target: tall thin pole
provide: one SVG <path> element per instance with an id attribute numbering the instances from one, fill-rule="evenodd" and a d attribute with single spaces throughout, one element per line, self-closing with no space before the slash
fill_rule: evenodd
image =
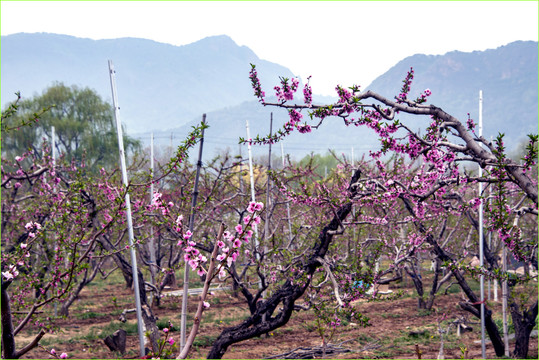
<path id="1" fill-rule="evenodd" d="M 240 193 L 244 194 L 243 193 L 243 173 L 242 175 L 243 167 L 243 161 L 241 148 L 241 144 L 239 144 L 239 155 L 240 159 L 239 166 L 239 187 Z"/>
<path id="2" fill-rule="evenodd" d="M 485 328 L 485 307 L 484 303 L 485 299 L 484 292 L 484 275 L 483 272 L 480 276 L 480 295 L 481 305 L 480 309 L 481 321 L 481 335 L 482 357 L 486 358 Z M 484 253 L 483 249 L 484 245 L 483 232 L 483 202 L 481 198 L 483 190 L 482 182 L 479 182 L 479 194 L 480 199 L 479 210 L 479 244 L 480 266 L 482 270 L 484 266 Z M 482 109 L 483 95 L 481 89 L 479 92 L 479 135 L 481 138 L 483 129 Z M 480 165 L 479 166 L 478 177 L 481 178 L 482 176 L 482 169 Z"/>
<path id="3" fill-rule="evenodd" d="M 287 212 L 287 216 L 289 233 L 289 241 L 291 242 L 293 238 L 292 233 L 291 221 L 290 210 L 290 205 L 288 201 L 286 203 Z M 285 167 L 285 160 L 284 153 L 283 142 L 281 140 L 280 144 L 281 148 L 282 166 L 284 170 Z"/>
<path id="4" fill-rule="evenodd" d="M 269 216 L 270 210 L 269 212 L 270 192 L 271 181 L 270 178 L 269 173 L 271 170 L 271 153 L 272 145 L 270 141 L 269 145 L 268 158 L 268 173 L 267 177 L 266 200 L 266 212 L 265 223 L 264 238 L 266 245 L 269 235 Z M 271 113 L 270 116 L 270 131 L 269 136 L 271 137 L 272 133 L 273 113 Z"/>
<path id="5" fill-rule="evenodd" d="M 145 356 L 143 323 L 141 312 L 141 306 L 138 276 L 137 262 L 135 248 L 133 243 L 134 237 L 131 213 L 130 197 L 127 190 L 128 184 L 125 155 L 123 143 L 123 138 L 118 101 L 116 92 L 115 71 L 111 60 L 108 61 L 112 93 L 113 103 L 117 128 L 119 151 L 123 183 L 126 188 L 125 200 L 128 230 L 129 245 L 131 256 L 131 261 L 134 287 L 136 310 L 138 326 L 138 331 L 141 356 Z"/>
<path id="6" fill-rule="evenodd" d="M 269 223 L 270 221 L 269 216 L 270 212 L 269 208 L 270 198 L 270 190 L 271 182 L 269 173 L 271 170 L 271 150 L 272 144 L 270 141 L 269 145 L 268 160 L 268 168 L 266 194 L 266 205 L 265 203 L 266 210 L 264 228 L 264 241 L 263 252 L 266 253 L 267 249 L 266 247 L 268 242 L 269 234 Z M 271 137 L 272 133 L 273 113 L 270 113 L 270 131 L 269 136 Z M 262 294 L 262 299 L 267 297 L 266 290 Z M 266 320 L 266 314 L 264 313 L 262 317 L 262 321 L 265 322 Z M 259 284 L 259 288 L 262 286 L 261 281 Z M 268 337 L 268 334 L 265 334 L 264 337 Z M 263 269 L 263 273 L 266 273 Z"/>
<path id="7" fill-rule="evenodd" d="M 183 291 L 182 302 L 181 325 L 180 347 L 183 351 L 186 341 L 187 308 L 188 299 L 189 277 L 190 265 L 185 261 L 184 274 Z M 199 150 L 195 180 L 193 196 L 192 198 L 191 211 L 189 222 L 189 230 L 193 233 L 194 225 L 194 220 L 198 195 L 198 187 L 200 171 L 202 164 L 202 159 L 204 136 L 204 129 L 202 129 Z M 206 114 L 203 114 L 202 123 L 206 124 Z"/>
<path id="8" fill-rule="evenodd" d="M 504 355 L 509 358 L 509 350 L 508 327 L 507 311 L 508 301 L 508 284 L 505 275 L 502 282 L 502 318 L 504 342 Z M 506 275 L 507 273 L 507 249 L 505 244 L 502 240 L 502 266 L 503 274 Z"/>
<path id="9" fill-rule="evenodd" d="M 496 303 L 497 302 L 499 301 L 498 292 L 498 283 L 494 278 L 493 283 L 493 299 Z M 492 232 L 489 232 L 489 242 L 491 245 L 492 241 Z"/>
<path id="10" fill-rule="evenodd" d="M 150 269 L 151 283 L 155 285 L 156 271 L 157 263 L 156 265 L 155 243 L 153 229 L 153 227 L 150 223 L 150 236 L 149 241 L 150 265 Z M 150 141 L 150 174 L 151 178 L 150 189 L 150 202 L 154 201 L 153 200 L 154 192 L 154 181 L 153 183 L 154 175 L 154 135 L 152 131 Z"/>
<path id="11" fill-rule="evenodd" d="M 250 177 L 251 193 L 251 201 L 255 202 L 256 201 L 255 196 L 255 189 L 253 169 L 252 155 L 251 144 L 251 140 L 249 126 L 249 121 L 250 120 L 246 119 L 246 130 L 248 142 L 248 148 L 249 170 Z M 258 250 L 259 243 L 258 236 L 258 232 L 257 225 L 253 223 L 253 225 L 255 236 L 255 249 Z"/>
<path id="12" fill-rule="evenodd" d="M 348 239 L 347 243 L 347 247 L 348 253 L 351 253 L 351 245 L 352 241 L 355 241 L 356 237 L 356 226 L 353 226 L 353 230 L 352 239 Z M 354 154 L 354 149 L 355 148 L 351 147 L 351 159 L 352 173 L 352 177 L 354 173 L 354 161 L 355 163 Z M 356 206 L 352 205 L 352 211 L 353 221 L 355 221 L 356 216 L 355 207 Z M 327 166 L 326 168 L 326 173 L 327 171 Z"/>
<path id="13" fill-rule="evenodd" d="M 56 141 L 55 128 L 53 125 L 51 128 L 51 146 L 52 158 L 53 166 L 55 166 L 56 160 L 56 145 L 55 147 Z"/>
<path id="14" fill-rule="evenodd" d="M 55 145 L 56 141 L 55 128 L 54 126 L 51 126 L 51 146 L 52 166 L 54 170 L 54 168 L 56 164 L 56 150 Z M 58 302 L 57 298 L 54 302 L 54 317 L 56 318 L 58 315 Z"/>
<path id="15" fill-rule="evenodd" d="M 249 169 L 250 178 L 251 194 L 251 201 L 256 202 L 255 193 L 255 189 L 253 169 L 251 142 L 249 123 L 248 119 L 246 119 L 246 131 L 248 142 L 248 147 Z M 255 252 L 257 260 L 260 260 L 259 245 L 260 247 L 259 241 L 257 224 L 253 223 Z M 260 280 L 258 283 L 258 288 L 261 289 L 262 287 L 262 283 Z"/>
<path id="16" fill-rule="evenodd" d="M 491 299 L 491 282 L 490 278 L 487 278 L 487 288 L 486 292 L 487 296 L 487 301 L 490 301 Z M 491 243 L 491 239 L 490 232 L 488 234 L 488 245 L 489 249 L 492 249 Z"/>

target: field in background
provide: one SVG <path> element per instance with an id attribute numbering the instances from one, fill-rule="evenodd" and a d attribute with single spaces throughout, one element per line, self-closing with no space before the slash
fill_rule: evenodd
<path id="1" fill-rule="evenodd" d="M 416 294 L 410 278 L 398 283 L 392 283 L 389 288 L 395 291 L 403 290 L 403 295 L 400 299 L 374 302 L 359 301 L 354 306 L 369 317 L 371 326 L 364 328 L 344 321 L 331 342 L 350 351 L 343 353 L 327 353 L 326 358 L 417 358 L 416 343 L 422 353 L 422 358 L 437 358 L 440 346 L 440 340 L 436 319 L 443 313 L 449 315 L 444 327 L 460 316 L 466 316 L 474 330 L 457 337 L 455 327 L 451 327 L 449 334 L 445 334 L 445 358 L 460 359 L 463 355 L 461 348 L 468 347 L 468 358 L 481 358 L 480 332 L 479 321 L 458 308 L 457 304 L 461 297 L 459 288 L 455 285 L 450 288 L 447 295 L 440 295 L 436 298 L 433 311 L 418 310 Z M 134 307 L 132 290 L 125 287 L 121 274 L 117 273 L 105 280 L 98 279 L 85 288 L 80 297 L 72 307 L 69 318 L 56 318 L 52 321 L 59 330 L 56 334 L 47 334 L 41 342 L 45 347 L 68 353 L 70 358 L 138 358 L 139 351 L 135 313 L 129 314 L 126 324 L 117 319 L 124 309 Z M 286 353 L 299 347 L 306 349 L 321 346 L 313 311 L 302 311 L 295 314 L 287 325 L 263 337 L 248 340 L 231 346 L 224 358 L 263 358 Z M 235 298 L 230 290 L 216 292 L 210 299 L 211 308 L 205 311 L 200 331 L 189 357 L 194 358 L 205 358 L 212 343 L 224 328 L 239 323 L 248 316 L 248 310 L 241 298 Z M 174 340 L 179 341 L 181 297 L 164 297 L 159 307 L 154 307 L 154 313 L 159 317 L 158 324 L 160 329 L 167 327 L 170 320 L 177 329 L 171 332 Z M 128 333 L 126 354 L 111 352 L 103 342 L 103 338 L 121 328 Z M 27 327 L 15 338 L 19 347 L 36 332 L 35 328 Z M 489 301 L 487 307 L 495 312 L 497 322 L 501 329 L 501 293 L 499 293 L 500 302 Z M 39 348 L 28 353 L 24 358 L 46 358 L 47 354 Z M 529 358 L 537 358 L 537 338 L 531 338 Z M 197 297 L 191 295 L 189 303 L 189 314 L 195 313 Z M 487 343 L 487 358 L 496 358 L 492 346 Z M 477 290 L 479 284 L 471 282 Z M 52 306 L 45 311 L 52 311 Z"/>

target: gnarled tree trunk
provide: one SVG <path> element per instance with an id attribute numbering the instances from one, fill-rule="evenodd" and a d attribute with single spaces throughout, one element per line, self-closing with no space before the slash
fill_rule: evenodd
<path id="1" fill-rule="evenodd" d="M 159 331 L 156 324 L 156 317 L 154 316 L 150 306 L 149 306 L 145 287 L 145 283 L 142 272 L 138 269 L 139 289 L 139 296 L 141 303 L 142 317 L 146 331 L 149 333 L 149 337 L 151 349 L 154 353 L 157 352 L 158 347 Z M 119 252 L 114 252 L 113 258 L 120 269 L 125 279 L 131 279 L 131 283 L 133 280 L 133 274 L 131 265 L 127 262 Z M 111 251 L 115 248 L 105 235 L 98 240 L 106 250 Z"/>
<path id="2" fill-rule="evenodd" d="M 470 288 L 461 272 L 457 268 L 452 268 L 451 272 L 470 301 L 471 302 L 460 302 L 459 304 L 461 308 L 471 313 L 480 319 L 480 300 Z M 488 309 L 485 309 L 485 327 L 495 350 L 497 356 L 503 356 L 505 347 L 497 327 L 492 318 L 492 311 Z M 432 251 L 441 262 L 453 262 L 453 259 L 440 247 L 433 235 L 427 232 L 423 224 L 419 223 L 415 225 L 421 233 L 426 235 L 425 241 L 429 243 L 432 247 Z M 401 197 L 404 204 L 410 214 L 414 215 L 413 207 L 409 199 Z M 490 255 L 490 251 L 486 251 L 485 254 L 488 260 Z"/>
<path id="3" fill-rule="evenodd" d="M 257 302 L 256 309 L 248 319 L 238 325 L 225 329 L 215 341 L 208 355 L 208 359 L 220 359 L 225 353 L 230 345 L 258 336 L 276 329 L 286 324 L 289 320 L 294 309 L 295 301 L 303 295 L 310 283 L 311 276 L 307 276 L 308 279 L 304 282 L 296 281 L 288 281 L 277 290 L 268 299 Z M 311 275 L 322 265 L 316 258 L 324 258 L 324 257 L 335 235 L 342 233 L 341 228 L 342 223 L 350 213 L 352 209 L 352 203 L 349 202 L 338 208 L 334 217 L 330 223 L 322 229 L 315 245 L 312 250 L 308 259 L 303 267 L 304 274 Z M 354 174 L 351 181 L 349 189 L 350 196 L 354 195 L 356 191 L 354 185 L 361 175 L 358 169 Z M 275 316 L 274 313 L 279 305 L 280 308 Z"/>
<path id="4" fill-rule="evenodd" d="M 13 320 L 11 311 L 9 294 L 7 292 L 7 288 L 11 285 L 11 280 L 5 281 L 1 280 L 1 319 L 2 341 L 2 358 L 7 359 L 18 359 L 29 351 L 36 347 L 41 339 L 45 335 L 45 331 L 42 328 L 39 333 L 34 338 L 34 339 L 20 350 L 16 350 L 15 337 L 17 329 L 14 329 L 13 324 Z"/>
<path id="5" fill-rule="evenodd" d="M 538 314 L 538 302 L 536 301 L 534 305 L 528 310 L 524 310 L 521 312 L 518 305 L 513 301 L 510 305 L 510 310 L 515 330 L 515 349 L 513 353 L 513 358 L 523 359 L 527 358 L 528 353 L 529 341 L 530 335 L 535 325 L 535 321 Z"/>
<path id="6" fill-rule="evenodd" d="M 2 357 L 5 359 L 11 359 L 15 358 L 16 348 L 15 350 L 14 330 L 12 320 L 12 316 L 10 304 L 10 300 L 9 296 L 7 292 L 7 288 L 11 282 L 4 282 L 2 278 L 1 289 L 1 313 L 2 335 L 2 350 L 3 352 Z"/>

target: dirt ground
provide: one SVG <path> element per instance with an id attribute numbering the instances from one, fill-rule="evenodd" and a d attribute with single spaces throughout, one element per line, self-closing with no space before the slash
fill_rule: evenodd
<path id="1" fill-rule="evenodd" d="M 354 305 L 369 318 L 371 326 L 365 328 L 351 323 L 338 329 L 330 344 L 338 344 L 349 352 L 326 354 L 326 358 L 356 359 L 361 358 L 417 358 L 416 343 L 424 359 L 437 359 L 440 347 L 440 336 L 437 330 L 437 319 L 442 313 L 446 313 L 449 321 L 465 315 L 474 329 L 457 337 L 455 327 L 451 327 L 445 336 L 444 356 L 447 360 L 464 358 L 460 347 L 469 349 L 466 358 L 481 359 L 480 330 L 478 321 L 458 308 L 457 304 L 461 297 L 459 293 L 437 296 L 433 312 L 419 311 L 414 292 L 408 283 L 408 287 L 400 285 L 405 295 L 395 300 L 376 302 L 359 302 Z M 59 331 L 45 336 L 42 342 L 45 348 L 68 353 L 70 359 L 138 358 L 139 348 L 134 313 L 128 315 L 128 323 L 134 331 L 128 332 L 126 353 L 111 352 L 104 344 L 103 338 L 125 325 L 118 320 L 118 315 L 124 308 L 133 307 L 130 303 L 133 297 L 132 291 L 117 283 L 100 289 L 93 287 L 87 287 L 73 306 L 69 318 L 54 318 L 53 322 Z M 312 311 L 295 313 L 286 326 L 276 330 L 266 336 L 241 342 L 230 347 L 223 358 L 244 359 L 259 359 L 283 354 L 297 348 L 313 348 L 321 345 Z M 223 291 L 215 294 L 210 300 L 211 308 L 205 312 L 199 335 L 189 355 L 190 358 L 205 358 L 213 341 L 223 329 L 240 322 L 248 315 L 244 302 Z M 177 330 L 180 324 L 181 297 L 164 297 L 159 307 L 153 306 L 154 313 L 159 317 L 158 325 L 165 326 L 170 319 Z M 37 331 L 31 327 L 22 331 L 16 338 L 18 348 L 28 342 Z M 23 358 L 45 358 L 50 357 L 44 350 L 38 348 L 26 354 Z M 529 358 L 537 358 L 537 338 L 531 338 Z M 489 306 L 497 315 L 501 314 L 501 303 L 489 302 Z M 190 314 L 195 312 L 197 296 L 191 296 L 189 303 Z M 492 345 L 487 343 L 487 358 L 496 358 Z M 179 330 L 169 333 L 179 342 Z"/>

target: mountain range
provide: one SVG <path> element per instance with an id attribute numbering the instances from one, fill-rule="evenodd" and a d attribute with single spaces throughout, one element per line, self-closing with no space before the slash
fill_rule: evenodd
<path id="1" fill-rule="evenodd" d="M 470 115 L 477 125 L 479 118 L 479 89 L 483 94 L 483 134 L 487 139 L 494 138 L 500 133 L 505 133 L 504 143 L 511 154 L 526 140 L 526 134 L 538 134 L 538 43 L 530 41 L 517 41 L 498 48 L 484 51 L 465 52 L 455 51 L 442 55 L 428 55 L 418 54 L 405 58 L 364 88 L 375 91 L 390 99 L 399 94 L 403 80 L 411 67 L 415 71 L 409 98 L 415 98 L 428 88 L 432 93 L 428 101 L 463 121 Z M 330 148 L 348 157 L 353 155 L 357 159 L 359 155 L 378 148 L 377 139 L 369 129 L 346 127 L 341 121 L 329 117 L 318 130 L 308 135 L 294 133 L 284 141 L 285 151 L 299 158 L 312 152 L 324 152 Z M 273 112 L 273 129 L 287 121 L 288 117 L 284 109 L 263 107 L 255 99 L 237 106 L 211 112 L 206 116 L 210 126 L 208 139 L 213 149 L 223 149 L 240 136 L 246 137 L 245 122 L 249 120 L 252 134 L 269 134 L 269 114 Z M 401 113 L 398 118 L 405 121 L 414 129 L 424 129 L 430 122 L 421 117 Z M 197 118 L 187 125 L 159 134 L 165 138 L 169 134 L 184 133 L 201 118 Z M 315 102 L 327 104 L 336 98 L 315 97 Z M 237 152 L 237 144 L 230 149 Z M 260 155 L 268 150 L 259 150 Z"/>
<path id="2" fill-rule="evenodd" d="M 94 89 L 106 100 L 112 99 L 108 65 L 110 59 L 114 65 L 121 116 L 129 132 L 138 132 L 150 129 L 165 129 L 180 126 L 202 113 L 240 104 L 244 101 L 253 99 L 248 75 L 251 63 L 257 63 L 262 81 L 278 84 L 278 76 L 293 77 L 291 71 L 280 65 L 259 59 L 254 52 L 244 46 L 238 46 L 228 35 L 209 37 L 188 45 L 176 46 L 138 38 L 125 38 L 109 40 L 94 40 L 62 35 L 43 33 L 28 34 L 21 33 L 1 37 L 1 101 L 3 106 L 14 98 L 13 92 L 20 91 L 23 97 L 30 97 L 50 86 L 57 81 L 69 86 L 73 84 Z"/>
<path id="3" fill-rule="evenodd" d="M 238 137 L 246 137 L 246 121 L 249 121 L 251 137 L 269 133 L 269 118 L 273 116 L 273 132 L 287 120 L 286 111 L 278 108 L 264 107 L 253 97 L 248 76 L 251 62 L 256 64 L 263 88 L 269 96 L 281 77 L 294 76 L 286 67 L 260 59 L 248 47 L 236 45 L 227 35 L 206 38 L 189 45 L 175 46 L 142 39 L 127 38 L 110 40 L 90 40 L 63 35 L 41 34 L 17 34 L 1 37 L 1 93 L 3 105 L 14 98 L 11 94 L 18 90 L 26 97 L 40 92 L 55 81 L 93 88 L 105 99 L 111 99 L 107 59 L 114 60 L 122 118 L 127 127 L 127 132 L 149 144 L 150 132 L 154 133 L 155 143 L 162 146 L 177 145 L 195 123 L 200 122 L 202 113 L 206 113 L 210 128 L 206 131 L 204 144 L 206 157 L 228 148 L 234 153 L 239 152 Z M 428 87 L 433 94 L 428 101 L 464 121 L 468 113 L 477 123 L 479 90 L 483 91 L 483 106 L 484 136 L 490 138 L 501 132 L 506 134 L 505 142 L 509 150 L 516 148 L 529 132 L 537 134 L 538 96 L 538 43 L 530 41 L 519 41 L 484 51 L 465 52 L 455 51 L 440 55 L 415 54 L 402 60 L 362 89 L 371 89 L 391 99 L 398 94 L 407 71 L 413 66 L 415 74 L 410 97 L 415 97 Z M 308 135 L 295 133 L 283 142 L 285 152 L 299 158 L 311 152 L 324 152 L 330 148 L 349 157 L 354 152 L 356 157 L 377 147 L 377 140 L 368 129 L 348 128 L 339 120 L 328 118 L 319 129 Z M 400 115 L 403 120 L 411 121 L 418 129 L 428 121 Z M 315 96 L 316 103 L 330 103 L 336 98 Z M 256 155 L 267 153 L 267 147 L 253 147 Z M 280 149 L 273 149 L 274 153 L 280 154 Z"/>
<path id="4" fill-rule="evenodd" d="M 402 78 L 412 66 L 415 74 L 411 93 L 416 95 L 428 88 L 433 92 L 428 101 L 461 120 L 465 120 L 468 112 L 477 124 L 479 117 L 479 91 L 482 90 L 483 102 L 483 133 L 486 138 L 494 137 L 500 132 L 505 133 L 505 143 L 512 148 L 523 140 L 528 133 L 538 134 L 538 43 L 531 41 L 517 41 L 497 48 L 483 51 L 464 52 L 454 51 L 438 56 L 418 54 L 405 58 L 371 83 L 368 87 L 384 95 L 397 94 L 402 84 L 398 79 Z"/>

